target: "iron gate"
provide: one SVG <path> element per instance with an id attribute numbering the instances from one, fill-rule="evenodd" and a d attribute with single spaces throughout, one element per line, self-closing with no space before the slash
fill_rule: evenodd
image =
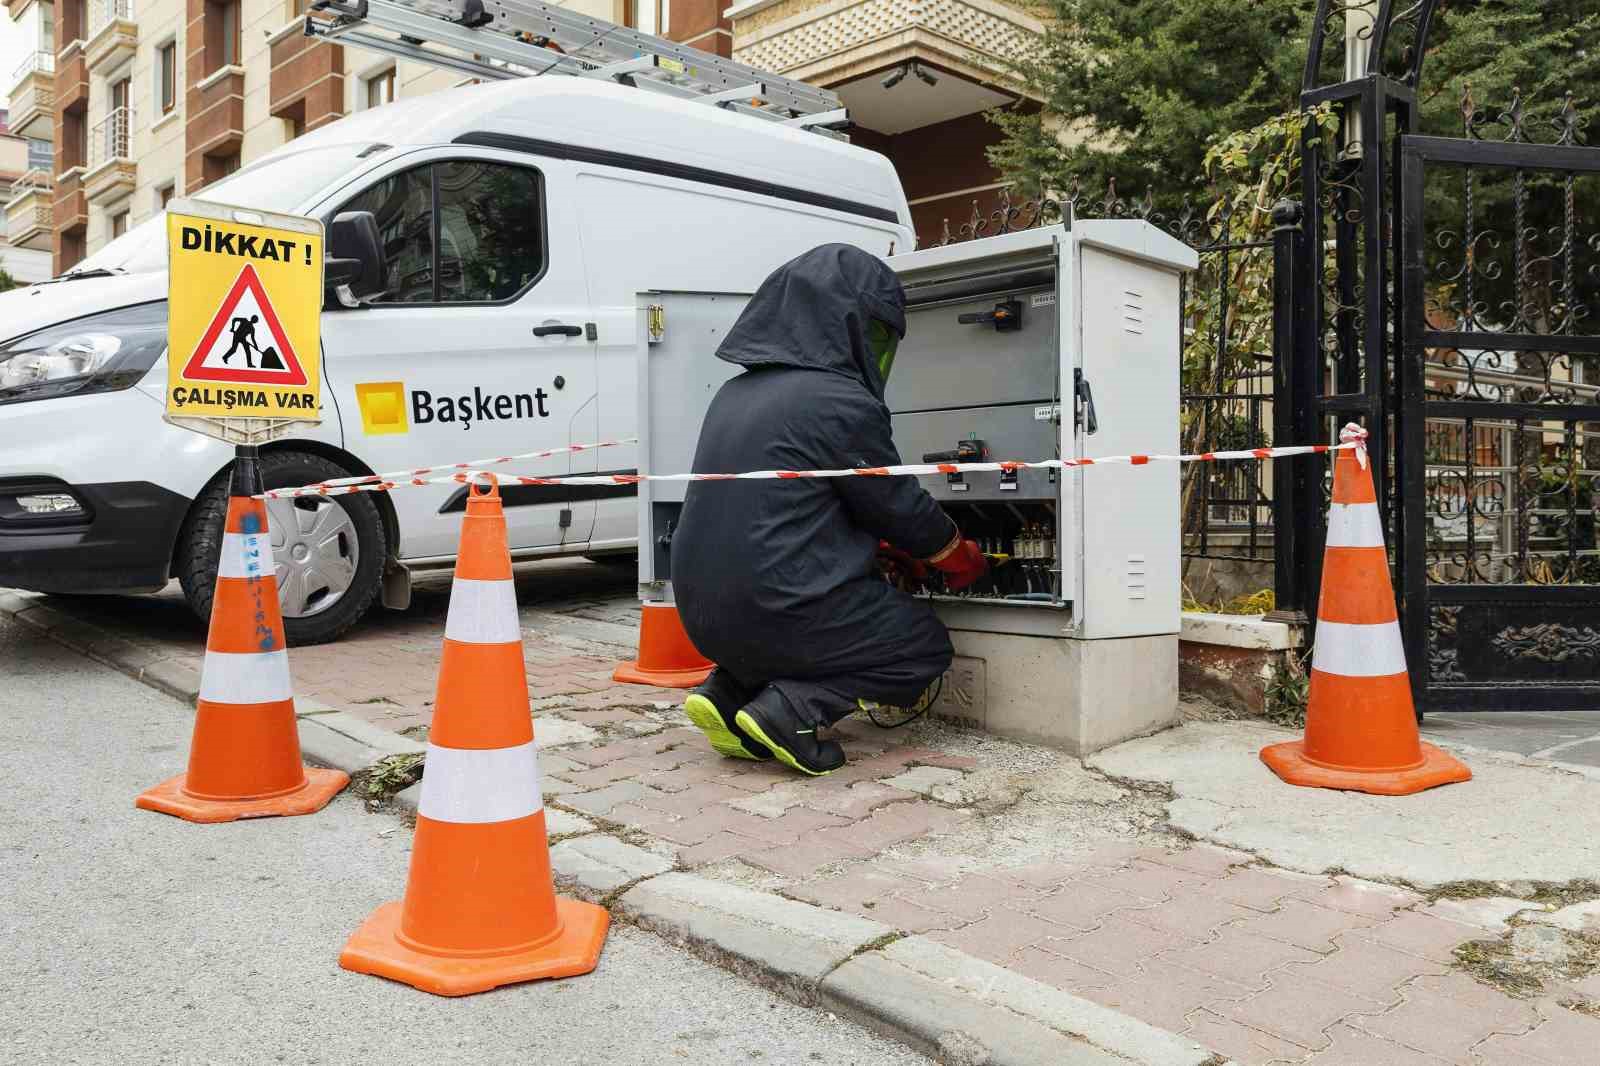
<path id="1" fill-rule="evenodd" d="M 1596 706 L 1600 697 L 1600 333 L 1600 149 L 1574 146 L 1575 123 L 1553 122 L 1553 143 L 1532 143 L 1517 101 L 1493 120 L 1507 125 L 1500 141 L 1477 137 L 1471 96 L 1464 101 L 1467 138 L 1400 135 L 1400 256 L 1398 401 L 1394 410 L 1399 544 L 1396 556 L 1407 650 L 1419 710 L 1562 710 Z"/>

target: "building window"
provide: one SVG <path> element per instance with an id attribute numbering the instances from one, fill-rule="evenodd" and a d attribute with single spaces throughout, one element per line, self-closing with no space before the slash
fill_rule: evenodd
<path id="1" fill-rule="evenodd" d="M 161 187 L 156 190 L 157 205 L 158 209 L 165 209 L 175 195 L 175 184 L 168 184 Z"/>
<path id="2" fill-rule="evenodd" d="M 130 78 L 124 77 L 112 83 L 110 97 L 110 109 L 114 111 L 127 108 L 130 102 Z"/>
<path id="3" fill-rule="evenodd" d="M 391 68 L 366 80 L 366 107 L 370 108 L 384 105 L 394 100 L 395 80 L 395 68 Z"/>
<path id="4" fill-rule="evenodd" d="M 237 65 L 240 61 L 240 22 L 240 3 L 236 1 L 222 6 L 222 65 L 227 66 Z"/>
<path id="5" fill-rule="evenodd" d="M 36 138 L 29 138 L 27 144 L 27 169 L 36 169 L 49 173 L 53 173 L 54 156 L 54 146 L 51 140 Z"/>
<path id="6" fill-rule="evenodd" d="M 157 98 L 162 116 L 171 113 L 176 107 L 176 80 L 177 46 L 175 39 L 158 47 L 157 64 Z"/>
<path id="7" fill-rule="evenodd" d="M 112 215 L 110 221 L 111 237 L 114 239 L 123 235 L 128 231 L 129 213 L 126 209 Z"/>
<path id="8" fill-rule="evenodd" d="M 239 0 L 209 0 L 205 5 L 204 34 L 204 45 L 206 73 L 211 74 L 224 67 L 238 65 L 241 61 L 241 17 Z"/>

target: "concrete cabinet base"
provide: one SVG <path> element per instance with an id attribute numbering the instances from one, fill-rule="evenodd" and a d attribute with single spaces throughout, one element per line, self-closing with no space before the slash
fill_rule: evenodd
<path id="1" fill-rule="evenodd" d="M 933 712 L 998 735 L 1047 744 L 1077 755 L 1085 755 L 1132 738 L 1156 732 L 1178 724 L 1178 634 L 1089 640 L 950 630 L 957 657 Z"/>

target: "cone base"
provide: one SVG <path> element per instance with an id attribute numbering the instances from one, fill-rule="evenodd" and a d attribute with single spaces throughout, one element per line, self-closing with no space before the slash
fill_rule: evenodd
<path id="1" fill-rule="evenodd" d="M 196 823 L 219 823 L 248 818 L 307 815 L 321 810 L 350 782 L 349 774 L 339 770 L 305 767 L 305 785 L 290 793 L 259 799 L 217 800 L 194 797 L 182 791 L 188 775 L 179 775 L 140 794 L 136 800 L 136 807 L 168 814 Z"/>
<path id="2" fill-rule="evenodd" d="M 673 669 L 650 669 L 642 667 L 639 661 L 635 660 L 619 664 L 613 672 L 613 680 L 622 683 L 645 685 L 664 688 L 689 689 L 704 683 L 714 668 L 710 665 Z"/>
<path id="3" fill-rule="evenodd" d="M 381 905 L 351 937 L 340 954 L 339 965 L 344 969 L 388 978 L 440 996 L 461 996 L 486 991 L 502 985 L 580 975 L 595 970 L 611 923 L 608 911 L 596 905 L 559 897 L 554 900 L 562 931 L 556 940 L 533 949 L 502 955 L 464 958 L 434 955 L 410 949 L 397 939 L 402 907 L 398 901 Z"/>
<path id="4" fill-rule="evenodd" d="M 1414 768 L 1400 771 L 1345 769 L 1331 768 L 1313 763 L 1305 757 L 1303 740 L 1267 746 L 1260 753 L 1261 760 L 1285 782 L 1293 785 L 1365 792 L 1369 794 L 1393 796 L 1409 795 L 1442 785 L 1467 781 L 1473 775 L 1468 767 L 1433 745 L 1421 743 L 1422 764 Z"/>

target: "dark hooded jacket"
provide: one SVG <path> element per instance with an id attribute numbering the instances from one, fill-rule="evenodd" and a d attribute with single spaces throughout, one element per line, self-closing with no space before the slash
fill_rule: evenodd
<path id="1" fill-rule="evenodd" d="M 691 483 L 672 545 L 672 577 L 685 627 L 702 651 L 721 663 L 753 644 L 786 643 L 799 664 L 827 670 L 886 627 L 913 625 L 923 645 L 934 639 L 948 655 L 948 640 L 929 609 L 887 586 L 873 570 L 880 539 L 920 558 L 936 554 L 953 538 L 956 527 L 914 477 Z M 805 253 L 767 277 L 715 354 L 747 369 L 721 387 L 707 411 L 694 462 L 695 472 L 871 467 L 898 464 L 883 382 L 867 346 L 867 324 L 877 318 L 904 335 L 904 293 L 896 275 L 880 259 L 851 246 L 832 243 Z M 784 662 L 761 653 L 742 675 L 769 680 Z"/>

